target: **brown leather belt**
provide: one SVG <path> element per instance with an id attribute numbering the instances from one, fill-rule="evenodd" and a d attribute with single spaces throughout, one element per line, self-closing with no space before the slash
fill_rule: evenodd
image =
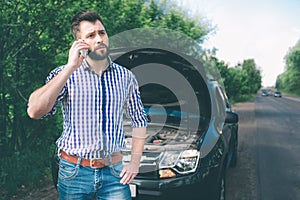
<path id="1" fill-rule="evenodd" d="M 110 164 L 110 160 L 107 156 L 106 158 L 98 159 L 100 158 L 93 159 L 89 159 L 81 158 L 81 160 L 80 165 L 85 166 L 87 166 L 93 168 L 102 168 L 109 165 Z M 76 156 L 69 155 L 65 152 L 61 150 L 61 157 L 65 160 L 72 163 L 77 164 L 78 160 L 78 157 Z M 122 154 L 120 152 L 116 152 L 116 153 L 111 154 L 111 160 L 112 164 L 119 162 L 121 162 L 123 157 L 122 158 Z"/>

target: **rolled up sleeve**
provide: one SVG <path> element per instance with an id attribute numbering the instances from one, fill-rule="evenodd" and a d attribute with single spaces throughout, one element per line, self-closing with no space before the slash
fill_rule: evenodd
<path id="1" fill-rule="evenodd" d="M 64 98 L 67 93 L 67 86 L 65 85 L 62 89 L 55 102 L 53 107 L 44 117 L 51 115 L 53 115 L 57 112 L 57 108 L 59 104 L 63 101 Z M 57 68 L 56 68 L 49 73 L 48 77 L 47 77 L 45 82 L 46 84 L 51 80 L 58 74 L 60 73 L 64 66 L 62 66 Z"/>
<path id="2" fill-rule="evenodd" d="M 132 123 L 132 127 L 136 128 L 139 127 L 146 127 L 147 125 L 147 115 L 144 109 L 144 107 L 141 100 L 140 95 L 139 89 L 137 81 L 135 77 L 133 77 L 131 84 L 131 85 L 129 88 L 129 92 L 127 104 L 127 113 L 130 118 Z"/>

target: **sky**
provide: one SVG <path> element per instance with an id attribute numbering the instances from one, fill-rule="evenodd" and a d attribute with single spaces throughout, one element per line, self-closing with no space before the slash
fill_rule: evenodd
<path id="1" fill-rule="evenodd" d="M 262 86 L 274 86 L 278 75 L 284 72 L 285 64 L 284 58 L 291 47 L 295 46 L 300 37 L 300 0 L 174 0 L 179 6 L 189 10 L 191 15 L 199 15 L 206 18 L 216 27 L 215 33 L 209 36 L 208 40 L 204 43 L 204 47 L 211 49 L 213 47 L 217 48 L 217 58 L 224 61 L 232 68 L 246 59 L 253 59 L 262 73 Z"/>

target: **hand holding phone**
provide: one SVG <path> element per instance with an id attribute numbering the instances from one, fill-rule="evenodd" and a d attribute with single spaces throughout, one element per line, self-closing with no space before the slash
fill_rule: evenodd
<path id="1" fill-rule="evenodd" d="M 80 54 L 85 58 L 87 57 L 88 53 L 88 49 L 83 49 L 85 50 L 80 50 Z"/>
<path id="2" fill-rule="evenodd" d="M 67 64 L 73 68 L 77 68 L 76 69 L 81 65 L 84 58 L 86 58 L 90 51 L 89 48 L 90 48 L 88 44 L 83 41 L 85 40 L 80 39 L 78 40 L 73 42 L 73 43 L 69 51 L 68 63 Z"/>

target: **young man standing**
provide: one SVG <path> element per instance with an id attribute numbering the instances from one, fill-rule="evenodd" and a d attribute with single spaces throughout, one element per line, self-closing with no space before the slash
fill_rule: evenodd
<path id="1" fill-rule="evenodd" d="M 72 20 L 72 32 L 75 40 L 69 51 L 69 55 L 67 64 L 54 69 L 47 78 L 46 84 L 32 93 L 29 98 L 27 114 L 34 119 L 39 119 L 46 115 L 55 114 L 58 103 L 62 104 L 64 123 L 63 133 L 56 143 L 61 155 L 58 180 L 58 190 L 60 199 L 131 199 L 129 184 L 137 175 L 146 135 L 147 120 L 140 97 L 137 81 L 132 73 L 125 68 L 111 61 L 109 54 L 109 40 L 102 20 L 98 14 L 89 10 L 78 13 Z M 121 150 L 125 147 L 125 139 L 123 129 L 123 112 L 125 108 L 132 121 L 133 130 L 132 134 L 133 140 L 132 145 L 131 160 L 129 164 L 123 166 Z M 88 53 L 86 56 L 79 54 L 86 49 Z"/>

